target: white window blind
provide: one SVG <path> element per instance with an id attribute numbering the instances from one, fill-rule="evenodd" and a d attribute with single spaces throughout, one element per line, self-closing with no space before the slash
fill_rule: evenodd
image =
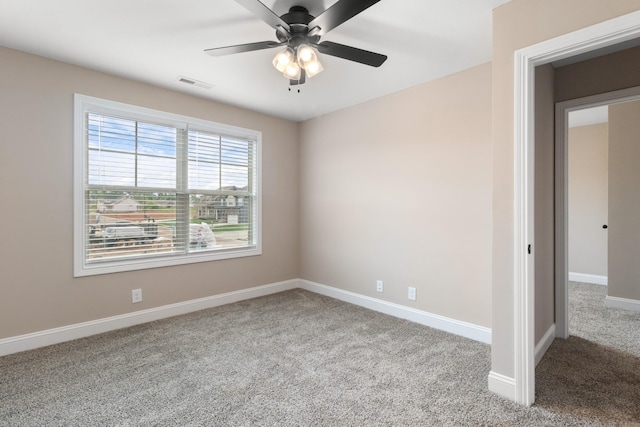
<path id="1" fill-rule="evenodd" d="M 76 276 L 147 268 L 260 254 L 259 132 L 229 126 L 84 96 L 76 94 L 75 177 L 75 272 Z"/>

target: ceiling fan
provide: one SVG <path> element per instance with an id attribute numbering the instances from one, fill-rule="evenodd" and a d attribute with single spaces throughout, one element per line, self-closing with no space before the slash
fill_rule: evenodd
<path id="1" fill-rule="evenodd" d="M 304 6 L 292 6 L 287 13 L 279 16 L 258 0 L 235 0 L 275 29 L 277 41 L 265 41 L 207 49 L 206 53 L 213 56 L 219 56 L 280 47 L 284 47 L 273 60 L 274 67 L 289 79 L 291 85 L 300 85 L 305 83 L 306 79 L 314 76 L 324 70 L 316 52 L 376 67 L 382 66 L 388 56 L 328 41 L 320 42 L 320 38 L 333 29 L 380 1 L 381 0 L 339 0 L 319 15 L 313 17 Z"/>

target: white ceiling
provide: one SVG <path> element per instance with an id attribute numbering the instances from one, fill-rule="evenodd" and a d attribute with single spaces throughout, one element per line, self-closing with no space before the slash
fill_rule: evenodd
<path id="1" fill-rule="evenodd" d="M 208 48 L 276 39 L 274 30 L 233 0 L 0 0 L 0 45 L 97 70 L 296 121 L 304 120 L 338 110 L 490 61 L 492 57 L 492 10 L 510 0 L 383 0 L 327 34 L 322 39 L 344 44 L 388 55 L 389 59 L 379 69 L 325 55 L 320 55 L 326 70 L 301 86 L 301 92 L 289 91 L 288 81 L 270 65 L 276 49 L 243 53 L 224 57 L 212 57 L 202 52 Z M 315 17 L 337 0 L 263 0 L 264 4 L 281 16 L 293 5 L 305 6 Z M 178 81 L 180 76 L 211 84 L 211 89 L 190 86 Z"/>

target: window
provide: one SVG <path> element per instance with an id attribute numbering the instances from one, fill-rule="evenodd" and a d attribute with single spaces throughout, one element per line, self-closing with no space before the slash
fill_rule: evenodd
<path id="1" fill-rule="evenodd" d="M 75 95 L 74 222 L 74 276 L 82 276 L 256 255 L 261 253 L 260 230 L 260 132 L 239 128 L 81 95 Z"/>

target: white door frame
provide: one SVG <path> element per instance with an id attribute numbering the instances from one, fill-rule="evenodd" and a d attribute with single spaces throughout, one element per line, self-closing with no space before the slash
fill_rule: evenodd
<path id="1" fill-rule="evenodd" d="M 555 215 L 556 243 L 555 250 L 556 287 L 555 299 L 556 337 L 565 339 L 569 337 L 568 306 L 568 160 L 568 118 L 569 112 L 593 107 L 640 100 L 640 86 L 576 99 L 557 103 L 555 110 L 555 142 L 556 146 L 555 165 L 555 196 L 556 210 Z"/>
<path id="2" fill-rule="evenodd" d="M 514 401 L 526 405 L 533 404 L 535 397 L 535 368 L 534 351 L 535 347 L 534 318 L 535 309 L 534 298 L 535 285 L 534 270 L 534 197 L 535 101 L 534 97 L 535 81 L 535 67 L 636 38 L 640 37 L 640 11 L 632 13 L 539 43 L 516 51 L 514 57 L 514 348 Z"/>

